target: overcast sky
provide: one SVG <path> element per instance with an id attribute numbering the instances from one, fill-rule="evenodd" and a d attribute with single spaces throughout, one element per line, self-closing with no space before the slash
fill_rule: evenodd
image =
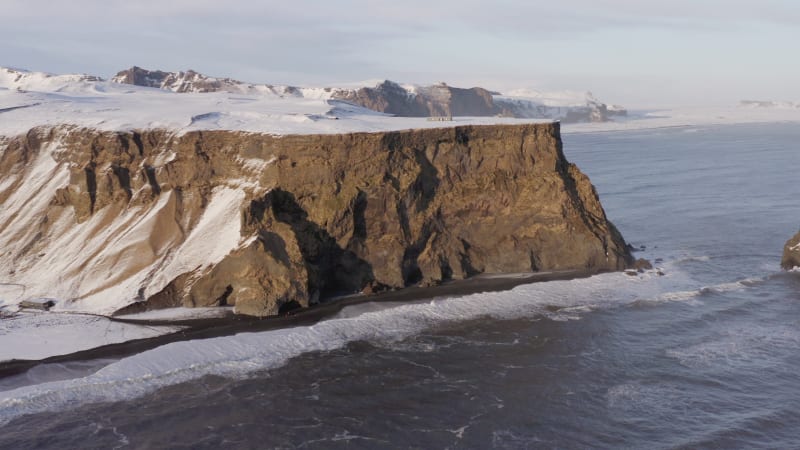
<path id="1" fill-rule="evenodd" d="M 425 83 L 442 81 L 465 87 L 476 85 L 503 91 L 518 88 L 591 91 L 601 100 L 631 106 L 663 106 L 681 104 L 734 104 L 742 99 L 800 100 L 800 57 L 800 3 L 795 0 L 659 0 L 550 0 L 546 1 L 404 0 L 381 1 L 353 0 L 304 1 L 206 0 L 0 0 L 0 65 L 52 72 L 84 72 L 108 77 L 132 65 L 165 70 L 193 69 L 213 76 L 227 76 L 246 81 L 298 85 L 333 85 L 369 79 L 390 79 L 402 82 Z"/>

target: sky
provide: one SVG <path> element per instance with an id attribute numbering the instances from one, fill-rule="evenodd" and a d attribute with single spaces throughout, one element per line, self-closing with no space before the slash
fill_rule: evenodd
<path id="1" fill-rule="evenodd" d="M 666 1 L 632 0 L 485 1 L 467 0 L 338 0 L 319 1 L 193 0 L 0 0 L 0 66 L 58 73 L 87 73 L 108 77 L 131 66 L 173 71 L 191 69 L 213 76 L 230 77 L 248 82 L 310 86 L 336 86 L 364 80 L 390 79 L 398 82 L 423 84 L 444 81 L 453 86 L 480 86 L 501 92 L 516 89 L 591 91 L 601 101 L 632 107 L 707 105 L 733 105 L 743 99 L 800 101 L 800 59 L 796 55 L 800 37 L 800 3 L 795 0 L 678 0 Z"/>

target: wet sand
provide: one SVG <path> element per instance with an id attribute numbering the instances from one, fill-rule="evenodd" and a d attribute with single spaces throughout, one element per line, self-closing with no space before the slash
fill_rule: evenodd
<path id="1" fill-rule="evenodd" d="M 173 342 L 197 339 L 205 339 L 247 332 L 256 332 L 300 326 L 308 326 L 336 315 L 346 306 L 370 302 L 401 302 L 410 303 L 441 297 L 462 296 L 482 292 L 492 292 L 508 290 L 520 285 L 541 282 L 589 277 L 600 272 L 587 270 L 567 270 L 550 272 L 518 274 L 481 275 L 464 280 L 457 280 L 430 287 L 412 287 L 371 295 L 355 295 L 330 299 L 318 305 L 297 311 L 289 315 L 263 318 L 235 315 L 227 317 L 175 320 L 143 320 L 108 317 L 112 321 L 148 326 L 183 326 L 187 328 L 177 332 L 150 338 L 128 341 L 38 360 L 13 360 L 0 363 L 0 378 L 22 373 L 37 365 L 104 358 L 120 358 L 143 352 Z"/>

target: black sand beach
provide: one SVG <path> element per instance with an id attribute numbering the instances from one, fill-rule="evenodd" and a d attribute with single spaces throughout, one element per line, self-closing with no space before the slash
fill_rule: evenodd
<path id="1" fill-rule="evenodd" d="M 288 315 L 261 318 L 231 314 L 226 317 L 174 320 L 153 320 L 127 319 L 123 316 L 107 318 L 112 321 L 147 326 L 180 326 L 185 328 L 177 332 L 154 337 L 106 345 L 69 354 L 54 356 L 39 360 L 13 360 L 0 362 L 0 378 L 22 373 L 38 365 L 105 358 L 120 358 L 149 350 L 172 342 L 219 337 L 246 332 L 256 332 L 300 326 L 308 326 L 334 316 L 347 306 L 370 302 L 391 303 L 409 303 L 427 300 L 438 297 L 467 295 L 482 292 L 492 292 L 508 290 L 520 285 L 538 282 L 582 278 L 594 275 L 598 271 L 580 270 L 565 270 L 548 272 L 513 274 L 485 274 L 462 280 L 456 280 L 429 287 L 414 286 L 398 290 L 369 295 L 353 295 L 329 299 L 316 306 L 296 311 Z"/>

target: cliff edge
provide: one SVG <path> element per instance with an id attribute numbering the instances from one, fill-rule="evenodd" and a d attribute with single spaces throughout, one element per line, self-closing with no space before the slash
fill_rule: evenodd
<path id="1" fill-rule="evenodd" d="M 622 236 L 607 219 L 591 181 L 563 156 L 558 123 L 542 124 L 473 126 L 371 133 L 278 136 L 230 131 L 196 131 L 179 135 L 166 130 L 103 131 L 65 126 L 32 128 L 28 133 L 0 141 L 0 263 L 2 279 L 25 286 L 24 296 L 60 298 L 59 308 L 111 313 L 127 306 L 141 307 L 234 305 L 238 313 L 265 317 L 340 294 L 428 284 L 480 274 L 578 269 L 592 271 L 623 270 L 632 260 Z"/>
<path id="2" fill-rule="evenodd" d="M 781 267 L 787 270 L 790 270 L 796 267 L 800 267 L 800 231 L 785 243 L 781 264 Z"/>

